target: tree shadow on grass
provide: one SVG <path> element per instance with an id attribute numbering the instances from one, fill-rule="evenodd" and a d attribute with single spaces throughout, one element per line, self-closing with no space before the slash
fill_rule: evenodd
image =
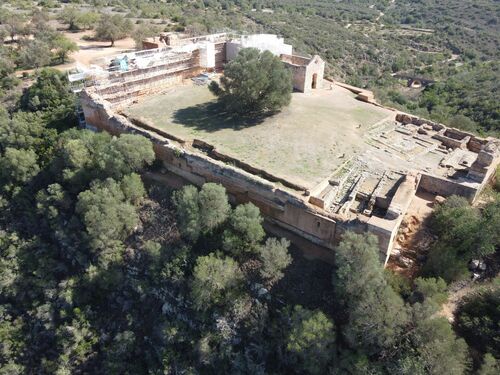
<path id="1" fill-rule="evenodd" d="M 254 126 L 262 123 L 267 118 L 273 115 L 273 113 L 240 115 L 228 111 L 219 103 L 215 101 L 204 103 L 180 109 L 174 112 L 173 117 L 173 122 L 205 132 L 214 132 L 222 129 L 231 128 L 235 130 L 241 130 L 250 126 Z"/>

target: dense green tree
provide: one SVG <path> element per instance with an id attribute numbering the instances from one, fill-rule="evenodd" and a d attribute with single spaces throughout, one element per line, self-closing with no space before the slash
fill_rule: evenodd
<path id="1" fill-rule="evenodd" d="M 485 205 L 481 211 L 481 221 L 480 228 L 482 241 L 479 250 L 474 253 L 474 255 L 483 256 L 491 254 L 498 250 L 500 243 L 500 231 L 497 229 L 500 228 L 500 200 L 498 196 L 497 198 Z"/>
<path id="2" fill-rule="evenodd" d="M 87 186 L 95 176 L 94 171 L 102 173 L 102 165 L 100 170 L 92 168 L 98 163 L 94 162 L 94 154 L 101 152 L 105 149 L 105 143 L 110 139 L 109 135 L 105 133 L 95 134 L 89 131 L 78 132 L 68 131 L 61 136 L 59 146 L 56 150 L 56 157 L 53 163 L 52 169 L 57 176 L 57 179 L 70 185 L 70 189 L 74 191 L 80 191 L 82 187 Z"/>
<path id="3" fill-rule="evenodd" d="M 3 184 L 11 187 L 27 183 L 32 178 L 37 175 L 40 169 L 37 163 L 37 156 L 35 152 L 31 150 L 18 149 L 7 147 L 4 154 L 0 159 L 0 174 Z"/>
<path id="4" fill-rule="evenodd" d="M 428 374 L 425 368 L 425 366 L 421 359 L 417 356 L 411 355 L 406 355 L 401 358 L 397 360 L 397 361 L 394 365 L 390 367 L 393 372 L 402 375 L 426 375 Z"/>
<path id="5" fill-rule="evenodd" d="M 64 212 L 70 210 L 72 206 L 72 199 L 68 193 L 60 184 L 55 183 L 47 186 L 47 188 L 39 191 L 36 196 L 37 208 L 37 212 L 46 220 L 51 224 L 60 224 L 60 219 L 65 220 Z"/>
<path id="6" fill-rule="evenodd" d="M 404 298 L 408 297 L 411 293 L 411 281 L 406 277 L 388 268 L 384 268 L 384 274 L 388 284 L 390 285 L 393 290 Z"/>
<path id="7" fill-rule="evenodd" d="M 78 309 L 74 309 L 75 318 L 66 324 L 59 326 L 56 333 L 58 344 L 62 350 L 62 352 L 58 359 L 57 370 L 56 374 L 62 374 L 71 373 L 75 371 L 83 364 L 87 361 L 88 357 L 95 355 L 96 345 L 99 339 L 98 334 L 94 332 L 89 321 L 85 319 L 84 314 Z"/>
<path id="8" fill-rule="evenodd" d="M 55 130 L 46 127 L 43 121 L 38 114 L 26 112 L 17 112 L 13 114 L 11 118 L 7 113 L 0 110 L 0 150 L 3 151 L 8 147 L 19 149 L 33 149 L 37 154 L 42 162 L 46 162 L 51 158 L 57 134 Z"/>
<path id="9" fill-rule="evenodd" d="M 133 172 L 132 174 L 124 176 L 121 182 L 121 189 L 123 193 L 126 200 L 136 205 L 140 203 L 143 198 L 146 194 L 145 188 L 139 175 Z"/>
<path id="10" fill-rule="evenodd" d="M 492 285 L 482 288 L 466 296 L 459 304 L 456 314 L 456 322 L 458 331 L 466 339 L 470 346 L 482 353 L 489 352 L 497 358 L 500 358 L 500 333 L 498 329 L 500 322 L 500 283 L 498 279 Z"/>
<path id="11" fill-rule="evenodd" d="M 355 301 L 363 297 L 364 291 L 364 287 L 368 284 L 379 287 L 385 283 L 380 278 L 380 262 L 378 254 L 374 251 L 377 247 L 377 239 L 373 236 L 366 236 L 358 235 L 348 232 L 342 240 L 338 250 L 337 269 L 333 276 L 333 285 L 337 288 L 336 293 L 340 298 Z M 352 257 L 348 256 L 352 251 Z"/>
<path id="12" fill-rule="evenodd" d="M 124 134 L 119 137 L 111 139 L 108 146 L 108 150 L 98 156 L 98 163 L 104 165 L 104 169 L 107 175 L 111 176 L 118 179 L 127 174 L 141 170 L 154 161 L 155 155 L 150 141 L 144 137 L 130 134 Z"/>
<path id="13" fill-rule="evenodd" d="M 118 181 L 133 172 L 139 172 L 154 160 L 154 153 L 151 142 L 145 138 L 137 135 L 125 134 L 115 138 L 106 133 L 95 133 L 88 131 L 75 131 L 63 132 L 56 152 L 57 158 L 53 164 L 53 169 L 61 180 L 71 184 L 72 190 L 80 190 L 82 186 L 86 186 L 95 178 L 105 179 L 111 177 Z"/>
<path id="14" fill-rule="evenodd" d="M 355 347 L 360 346 L 368 353 L 377 353 L 391 346 L 399 337 L 408 319 L 405 307 L 400 296 L 395 293 L 390 286 L 387 285 L 377 291 L 372 291 L 364 296 L 359 302 L 349 309 L 349 322 L 344 329 L 344 335 L 351 346 Z"/>
<path id="15" fill-rule="evenodd" d="M 103 252 L 104 255 L 102 260 L 106 262 L 113 260 L 119 259 L 119 253 L 112 248 L 120 247 L 121 242 L 134 228 L 138 223 L 138 216 L 134 207 L 126 198 L 119 184 L 112 179 L 108 179 L 103 182 L 96 182 L 92 184 L 90 189 L 82 192 L 78 196 L 78 201 L 76 207 L 76 211 L 79 215 L 84 225 L 89 238 L 89 243 L 92 249 Z"/>
<path id="16" fill-rule="evenodd" d="M 288 252 L 288 249 L 290 242 L 284 239 L 279 240 L 274 238 L 270 238 L 266 240 L 265 244 L 260 247 L 259 252 L 259 257 L 262 262 L 262 267 L 260 270 L 260 275 L 265 279 L 271 282 L 275 282 L 279 280 L 283 277 L 283 270 L 291 264 L 292 258 Z"/>
<path id="17" fill-rule="evenodd" d="M 258 114 L 277 111 L 290 103 L 292 87 L 291 74 L 285 67 L 278 57 L 267 51 L 260 53 L 258 49 L 248 48 L 241 50 L 236 58 L 225 66 L 224 74 L 219 83 L 212 81 L 209 87 L 213 94 L 216 95 L 229 113 L 236 113 L 241 115 Z"/>
<path id="18" fill-rule="evenodd" d="M 68 106 L 73 103 L 74 98 L 70 90 L 67 75 L 53 69 L 46 68 L 38 72 L 35 83 L 31 86 L 29 88 L 23 96 L 20 104 L 22 109 L 33 111 L 51 109 L 55 109 L 62 105 Z"/>
<path id="19" fill-rule="evenodd" d="M 424 267 L 424 273 L 428 275 L 437 276 L 441 277 L 449 282 L 466 278 L 469 274 L 467 266 L 467 262 L 459 258 L 456 253 L 456 249 L 451 246 L 437 243 L 433 245 L 429 253 L 428 258 Z"/>
<path id="20" fill-rule="evenodd" d="M 449 375 L 458 374 L 464 374 L 469 365 L 467 357 L 467 346 L 464 340 L 456 338 L 451 326 L 445 318 L 439 317 L 431 317 L 415 321 L 417 326 L 412 335 L 414 342 L 423 365 L 427 373 L 434 375 L 443 374 Z"/>
<path id="21" fill-rule="evenodd" d="M 173 202 L 176 208 L 178 220 L 181 224 L 181 232 L 185 237 L 194 242 L 197 240 L 200 234 L 208 234 L 222 224 L 227 218 L 231 210 L 226 193 L 225 188 L 220 185 L 213 183 L 205 183 L 199 192 L 194 186 L 187 186 L 175 193 L 173 197 Z"/>
<path id="22" fill-rule="evenodd" d="M 494 357 L 489 353 L 487 353 L 484 357 L 483 363 L 482 364 L 478 372 L 478 375 L 494 375 L 499 373 L 500 371 L 500 361 Z"/>
<path id="23" fill-rule="evenodd" d="M 296 365 L 308 373 L 315 374 L 320 374 L 324 373 L 327 362 L 332 358 L 334 351 L 334 344 L 336 340 L 336 334 L 333 322 L 324 314 L 320 311 L 313 311 L 305 309 L 301 306 L 295 306 L 294 310 L 291 317 L 291 328 L 287 340 L 287 350 L 295 355 Z"/>
<path id="24" fill-rule="evenodd" d="M 35 83 L 24 92 L 20 100 L 20 106 L 22 110 L 36 111 L 40 111 L 44 119 L 48 126 L 62 129 L 66 129 L 76 125 L 75 97 L 70 88 L 67 75 L 54 69 L 45 68 L 37 72 Z"/>
<path id="25" fill-rule="evenodd" d="M 198 199 L 199 194 L 197 188 L 192 185 L 187 185 L 173 194 L 173 202 L 176 208 L 177 217 L 179 224 L 179 228 L 184 237 L 195 243 L 201 233 L 200 210 Z"/>
<path id="26" fill-rule="evenodd" d="M 0 339 L 2 343 L 0 350 L 0 360 L 2 364 L 0 367 L 0 374 L 5 375 L 20 375 L 26 372 L 26 368 L 21 363 L 18 358 L 24 348 L 22 340 L 22 334 L 23 323 L 21 318 L 16 319 L 8 312 L 8 308 L 0 304 Z"/>
<path id="27" fill-rule="evenodd" d="M 50 45 L 44 41 L 35 39 L 36 40 L 29 40 L 23 44 L 21 52 L 19 56 L 19 63 L 22 67 L 27 68 L 40 68 L 49 65 L 51 62 L 52 57 Z"/>
<path id="28" fill-rule="evenodd" d="M 358 374 L 363 374 L 378 375 L 381 373 L 380 368 L 376 363 L 372 363 L 367 355 L 362 352 L 347 350 L 341 350 L 339 357 L 338 365 L 332 368 L 332 374 L 338 375 L 345 374 L 353 375 Z"/>
<path id="29" fill-rule="evenodd" d="M 333 283 L 337 294 L 344 303 L 349 317 L 349 321 L 342 331 L 350 346 L 363 348 L 368 354 L 377 353 L 391 346 L 397 339 L 408 319 L 407 313 L 403 301 L 388 284 L 384 276 L 382 265 L 379 258 L 377 240 L 373 235 L 362 235 L 346 232 L 336 252 L 336 260 L 337 268 L 333 278 Z"/>
<path id="30" fill-rule="evenodd" d="M 2 95 L 4 90 L 9 90 L 14 88 L 19 82 L 13 74 L 15 70 L 15 64 L 13 60 L 10 56 L 10 52 L 7 48 L 0 46 L 0 96 Z M 0 41 L 2 37 L 0 28 Z"/>
<path id="31" fill-rule="evenodd" d="M 407 327 L 405 339 L 400 342 L 399 357 L 395 365 L 395 370 L 399 371 L 403 370 L 410 374 L 413 368 L 416 373 L 433 374 L 463 374 L 469 369 L 469 363 L 466 342 L 462 339 L 458 338 L 446 318 L 442 317 L 439 313 L 442 308 L 442 304 L 446 299 L 446 285 L 442 279 L 431 279 L 416 278 L 413 295 L 409 298 L 414 303 L 410 306 L 411 320 Z"/>
<path id="32" fill-rule="evenodd" d="M 225 230 L 223 236 L 223 249 L 235 256 L 240 256 L 245 253 L 254 253 L 258 251 L 260 241 L 264 238 L 265 234 L 261 224 L 263 220 L 257 207 L 251 203 L 247 203 L 236 207 L 230 214 L 228 220 L 228 229 Z"/>
<path id="33" fill-rule="evenodd" d="M 78 47 L 77 44 L 66 37 L 64 35 L 60 34 L 52 41 L 53 47 L 57 56 L 59 59 L 61 64 L 65 63 L 70 52 L 78 51 Z"/>
<path id="34" fill-rule="evenodd" d="M 457 246 L 457 253 L 468 255 L 473 255 L 474 245 L 478 239 L 478 227 L 480 224 L 480 212 L 470 206 L 468 202 L 465 198 L 457 196 L 452 196 L 436 209 L 433 215 L 433 228 L 439 236 L 442 241 L 452 242 L 452 245 Z"/>
<path id="35" fill-rule="evenodd" d="M 212 253 L 207 256 L 199 257 L 196 262 L 193 272 L 193 278 L 191 288 L 191 294 L 194 306 L 199 310 L 206 310 L 214 306 L 222 307 L 234 299 L 239 294 L 243 277 L 237 263 L 229 257 L 220 257 Z"/>
<path id="36" fill-rule="evenodd" d="M 225 189 L 222 185 L 214 183 L 205 183 L 199 193 L 200 219 L 200 224 L 202 231 L 209 232 L 215 229 L 223 223 L 227 219 L 231 209 Z"/>
<path id="37" fill-rule="evenodd" d="M 438 239 L 431 249 L 424 271 L 428 274 L 441 277 L 448 281 L 464 278 L 468 274 L 467 263 L 473 258 L 478 258 L 493 253 L 500 242 L 500 237 L 498 233 L 498 226 L 500 222 L 500 205 L 497 201 L 491 202 L 484 207 L 482 211 L 470 205 L 464 197 L 452 196 L 435 210 L 432 217 L 432 227 Z"/>
<path id="38" fill-rule="evenodd" d="M 133 29 L 133 26 L 130 20 L 125 18 L 121 15 L 117 14 L 109 15 L 102 14 L 95 30 L 96 38 L 110 42 L 113 47 L 115 42 L 115 41 L 126 37 L 130 34 Z"/>
<path id="39" fill-rule="evenodd" d="M 447 285 L 443 279 L 439 278 L 438 279 L 432 278 L 422 278 L 420 277 L 414 280 L 415 288 L 415 294 L 417 295 L 417 299 L 421 301 L 431 301 L 439 305 L 440 305 L 447 301 Z"/>

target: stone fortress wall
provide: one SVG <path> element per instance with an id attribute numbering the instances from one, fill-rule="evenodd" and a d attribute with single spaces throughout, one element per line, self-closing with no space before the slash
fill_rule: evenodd
<path id="1" fill-rule="evenodd" d="M 268 50 L 282 59 L 292 72 L 294 89 L 301 92 L 309 92 L 313 89 L 322 87 L 325 63 L 318 55 L 311 58 L 293 55 L 292 46 L 284 43 L 283 39 L 271 34 L 260 34 L 245 36 L 231 36 L 224 33 L 197 37 L 181 39 L 174 34 L 163 35 L 158 42 L 144 41 L 143 45 L 146 49 L 142 51 L 125 54 L 129 62 L 128 70 L 124 71 L 111 71 L 104 78 L 94 79 L 92 86 L 96 87 L 97 93 L 115 106 L 125 106 L 141 96 L 150 95 L 181 83 L 185 79 L 191 78 L 205 71 L 221 71 L 225 63 L 234 59 L 242 48 L 252 47 L 262 50 Z"/>
<path id="2" fill-rule="evenodd" d="M 258 206 L 266 220 L 328 249 L 334 249 L 346 230 L 372 233 L 378 236 L 382 259 L 388 259 L 393 241 L 400 224 L 413 196 L 420 189 L 444 196 L 455 194 L 461 195 L 473 200 L 491 175 L 493 162 L 498 163 L 498 154 L 495 159 L 484 157 L 492 162 L 487 169 L 484 163 L 480 166 L 488 170 L 480 186 L 472 187 L 463 186 L 432 175 L 410 173 L 404 176 L 389 204 L 385 217 L 372 216 L 350 219 L 328 212 L 309 202 L 310 198 L 301 191 L 286 187 L 280 181 L 272 182 L 231 164 L 213 158 L 200 151 L 195 144 L 186 144 L 184 140 L 135 125 L 129 120 L 116 112 L 111 105 L 90 90 L 82 92 L 81 102 L 87 122 L 96 128 L 117 135 L 123 133 L 132 133 L 144 135 L 152 141 L 157 158 L 162 161 L 165 168 L 169 173 L 179 176 L 187 182 L 200 186 L 207 181 L 221 183 L 227 190 L 233 201 L 240 203 L 251 202 Z M 471 146 L 475 147 L 485 141 L 474 137 Z M 494 156 L 483 147 L 480 152 Z"/>
<path id="3" fill-rule="evenodd" d="M 326 197 L 318 193 L 333 188 L 330 180 L 313 191 L 308 191 L 292 182 L 281 179 L 227 155 L 222 154 L 214 147 L 201 140 L 186 141 L 146 123 L 128 119 L 119 113 L 120 108 L 142 95 L 148 95 L 199 73 L 202 69 L 199 62 L 199 49 L 194 49 L 188 53 L 192 62 L 188 64 L 180 63 L 173 58 L 179 54 L 169 55 L 170 59 L 159 65 L 125 73 L 106 82 L 86 88 L 81 94 L 80 102 L 89 128 L 106 131 L 111 134 L 134 133 L 143 135 L 152 141 L 157 159 L 162 161 L 168 181 L 170 176 L 180 177 L 184 182 L 200 186 L 206 182 L 217 182 L 224 186 L 233 202 L 242 203 L 251 202 L 258 206 L 267 221 L 325 248 L 324 259 L 331 260 L 331 250 L 335 249 L 345 231 L 370 232 L 378 237 L 382 260 L 388 260 L 395 236 L 414 195 L 421 190 L 446 197 L 455 194 L 462 195 L 473 201 L 492 175 L 500 160 L 500 141 L 492 138 L 486 139 L 403 113 L 394 112 L 394 121 L 415 127 L 415 136 L 427 136 L 444 147 L 443 153 L 453 156 L 455 150 L 469 151 L 478 157 L 469 165 L 462 165 L 461 178 L 455 179 L 420 170 L 397 174 L 393 190 L 390 195 L 381 192 L 376 187 L 368 199 L 370 215 L 353 214 L 349 207 L 337 212 L 327 209 Z M 324 62 L 317 56 L 310 59 L 281 53 L 281 57 L 287 65 L 296 66 L 303 78 L 304 92 L 313 87 L 312 78 L 316 73 L 317 85 L 323 81 Z M 219 67 L 224 62 L 228 46 L 219 41 L 215 46 L 215 60 Z M 358 99 L 375 105 L 372 94 L 362 89 L 352 88 Z M 359 192 L 353 187 L 347 198 L 348 203 L 354 202 Z M 382 207 L 385 213 L 381 215 L 370 214 L 374 207 Z M 465 158 L 452 163 L 466 163 Z"/>

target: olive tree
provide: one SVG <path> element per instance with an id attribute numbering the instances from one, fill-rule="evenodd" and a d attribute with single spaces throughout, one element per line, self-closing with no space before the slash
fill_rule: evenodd
<path id="1" fill-rule="evenodd" d="M 243 115 L 258 115 L 277 111 L 291 102 L 292 83 L 291 74 L 280 59 L 268 51 L 261 52 L 254 48 L 245 48 L 240 51 L 237 57 L 226 65 L 224 73 L 219 83 L 212 81 L 208 87 L 228 112 Z"/>
<path id="2" fill-rule="evenodd" d="M 95 34 L 97 39 L 108 41 L 114 46 L 115 41 L 127 37 L 131 32 L 133 28 L 133 25 L 131 21 L 118 14 L 110 15 L 102 14 L 95 30 Z"/>

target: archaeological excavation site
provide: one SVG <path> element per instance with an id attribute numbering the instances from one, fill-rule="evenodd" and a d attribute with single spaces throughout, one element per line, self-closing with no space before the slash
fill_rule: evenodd
<path id="1" fill-rule="evenodd" d="M 90 129 L 105 131 L 115 135 L 126 132 L 145 135 L 153 143 L 157 158 L 163 165 L 160 179 L 174 187 L 189 183 L 199 186 L 206 182 L 216 182 L 223 185 L 234 202 L 251 202 L 258 206 L 269 225 L 312 242 L 324 251 L 324 259 L 328 259 L 346 230 L 372 233 L 378 237 L 381 259 L 386 263 L 391 253 L 399 227 L 416 194 L 423 192 L 437 196 L 460 195 L 473 202 L 492 176 L 500 160 L 500 139 L 483 138 L 379 105 L 369 91 L 326 79 L 324 75 L 325 64 L 320 56 L 301 56 L 294 54 L 293 47 L 274 35 L 233 35 L 224 33 L 185 39 L 176 34 L 163 34 L 155 41 L 145 41 L 143 50 L 114 57 L 105 67 L 94 66 L 70 77 L 80 93 L 83 125 Z M 213 110 L 215 98 L 208 89 L 207 82 L 218 79 L 226 63 L 234 59 L 239 50 L 248 47 L 268 50 L 280 58 L 292 73 L 294 91 L 290 105 L 277 114 L 263 119 L 243 120 Z"/>

